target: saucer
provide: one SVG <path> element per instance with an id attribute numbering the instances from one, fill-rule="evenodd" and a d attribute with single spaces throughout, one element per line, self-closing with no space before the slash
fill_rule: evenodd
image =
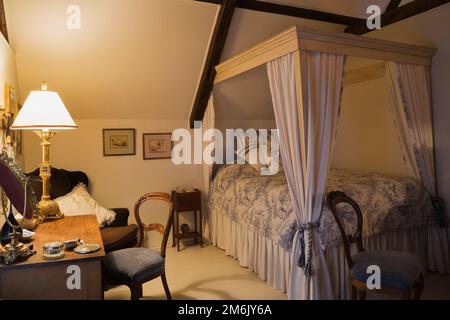
<path id="1" fill-rule="evenodd" d="M 82 254 L 87 254 L 94 253 L 100 250 L 101 249 L 100 245 L 96 244 L 85 244 L 83 245 L 77 246 L 74 250 L 75 253 Z"/>

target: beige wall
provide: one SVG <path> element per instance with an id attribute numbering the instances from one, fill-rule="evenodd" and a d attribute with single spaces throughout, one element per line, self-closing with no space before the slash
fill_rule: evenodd
<path id="1" fill-rule="evenodd" d="M 2 34 L 0 32 L 0 87 L 1 85 L 0 92 L 1 96 L 0 97 L 0 105 L 4 106 L 4 86 L 6 83 L 12 86 L 16 91 L 16 95 L 18 95 L 19 89 L 17 85 L 16 63 L 15 58 L 15 54 Z"/>
<path id="2" fill-rule="evenodd" d="M 345 86 L 343 93 L 341 115 L 338 127 L 336 142 L 332 163 L 332 168 L 351 170 L 377 172 L 398 175 L 408 175 L 403 158 L 394 123 L 393 115 L 389 100 L 384 78 L 375 79 Z"/>
<path id="3" fill-rule="evenodd" d="M 218 119 L 216 123 L 216 127 L 222 131 L 225 136 L 225 129 L 242 129 L 246 130 L 251 128 L 256 129 L 276 129 L 276 124 L 275 119 L 250 120 L 240 119 Z"/>
<path id="4" fill-rule="evenodd" d="M 160 191 L 169 193 L 177 186 L 187 187 L 185 186 L 201 187 L 202 179 L 201 166 L 176 166 L 170 160 L 143 160 L 142 133 L 155 133 L 170 132 L 174 129 L 184 127 L 185 121 L 137 119 L 123 120 L 97 119 L 99 120 L 75 120 L 79 126 L 79 130 L 61 132 L 52 140 L 51 153 L 51 160 L 54 167 L 70 170 L 82 170 L 90 177 L 90 191 L 94 198 L 103 206 L 108 208 L 127 207 L 133 215 L 133 207 L 137 199 L 142 195 L 149 192 Z M 136 128 L 136 156 L 103 157 L 102 130 L 105 128 Z M 26 171 L 31 171 L 38 167 L 40 160 L 40 141 L 35 134 L 28 132 L 25 136 L 25 146 L 27 150 L 25 165 Z M 160 205 L 144 205 L 145 216 L 144 220 L 148 222 L 165 222 L 166 208 Z M 152 246 L 158 244 L 159 238 L 156 233 L 152 237 Z"/>

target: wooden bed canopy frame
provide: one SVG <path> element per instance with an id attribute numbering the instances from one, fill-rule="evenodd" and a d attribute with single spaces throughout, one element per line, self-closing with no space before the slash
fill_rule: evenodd
<path id="1" fill-rule="evenodd" d="M 333 31 L 320 30 L 299 26 L 293 26 L 285 31 L 231 58 L 216 66 L 216 75 L 214 81 L 215 85 L 265 64 L 276 59 L 292 53 L 294 54 L 295 72 L 295 81 L 297 101 L 304 101 L 297 106 L 301 109 L 300 114 L 303 119 L 307 117 L 308 110 L 302 107 L 307 104 L 308 94 L 306 87 L 301 84 L 307 82 L 302 69 L 306 68 L 304 55 L 309 51 L 332 53 L 356 57 L 420 65 L 431 66 L 433 54 L 437 53 L 435 49 L 354 35 Z M 366 68 L 354 71 L 350 79 L 361 81 L 360 75 L 367 74 L 378 77 L 380 73 L 379 67 L 371 67 L 375 69 L 368 73 Z M 301 142 L 302 157 L 306 156 L 306 142 L 303 138 Z M 307 168 L 303 168 L 305 177 Z M 384 67 L 381 71 L 384 76 Z M 345 85 L 345 78 L 343 84 Z"/>
<path id="2" fill-rule="evenodd" d="M 431 66 L 433 55 L 437 53 L 435 49 L 396 42 L 365 37 L 334 31 L 319 30 L 300 26 L 293 26 L 287 30 L 231 58 L 216 66 L 216 75 L 213 84 L 218 84 L 226 80 L 265 64 L 273 60 L 291 53 L 295 53 L 296 73 L 297 79 L 301 80 L 301 71 L 302 51 L 314 51 L 341 54 L 348 56 L 379 60 Z M 384 75 L 383 64 L 379 63 L 371 66 L 356 69 L 347 74 L 345 84 L 357 82 L 364 75 L 373 79 Z"/>

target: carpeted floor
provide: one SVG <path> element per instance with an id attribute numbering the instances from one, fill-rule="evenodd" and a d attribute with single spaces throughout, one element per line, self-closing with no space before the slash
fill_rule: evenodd
<path id="1" fill-rule="evenodd" d="M 267 283 L 261 280 L 246 268 L 241 267 L 237 261 L 225 255 L 224 251 L 212 246 L 201 248 L 197 246 L 190 246 L 178 253 L 175 248 L 168 248 L 166 269 L 168 282 L 174 299 L 194 299 L 198 300 L 209 299 L 224 299 L 239 300 L 243 299 L 258 300 L 272 300 L 287 299 L 286 295 L 274 289 Z M 426 278 L 423 299 L 450 299 L 450 275 L 444 276 L 437 274 L 428 274 Z M 144 285 L 144 299 L 166 299 L 160 279 L 156 279 Z M 105 295 L 105 299 L 130 299 L 129 288 L 122 286 L 109 290 Z M 383 299 L 388 297 L 373 294 L 369 294 L 367 299 Z"/>

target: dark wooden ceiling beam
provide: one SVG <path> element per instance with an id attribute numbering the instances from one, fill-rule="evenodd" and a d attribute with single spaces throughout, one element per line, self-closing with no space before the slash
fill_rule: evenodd
<path id="1" fill-rule="evenodd" d="M 201 121 L 206 110 L 213 87 L 214 81 L 216 74 L 215 66 L 219 64 L 225 43 L 236 5 L 237 0 L 224 0 L 221 5 L 218 17 L 216 22 L 204 67 L 202 73 L 190 117 L 190 125 L 193 129 L 195 121 Z"/>
<path id="2" fill-rule="evenodd" d="M 8 42 L 9 40 L 7 28 L 6 17 L 4 4 L 4 0 L 0 0 L 0 30 L 3 35 Z"/>
<path id="3" fill-rule="evenodd" d="M 398 8 L 402 0 L 391 0 L 385 10 L 385 12 L 391 11 Z"/>
<path id="4" fill-rule="evenodd" d="M 269 2 L 254 0 L 237 0 L 236 7 L 238 8 L 269 13 L 291 16 L 301 18 L 321 21 L 331 23 L 347 25 L 353 24 L 361 20 L 366 21 L 359 18 L 315 10 L 292 6 Z M 217 4 L 221 4 L 223 0 L 195 0 L 197 1 Z"/>
<path id="5" fill-rule="evenodd" d="M 450 2 L 450 0 L 416 0 L 411 2 L 392 10 L 388 10 L 381 15 L 381 26 L 384 27 L 394 23 L 408 18 L 422 13 Z M 356 23 L 348 27 L 344 32 L 360 35 L 373 31 L 367 28 L 366 21 Z"/>

